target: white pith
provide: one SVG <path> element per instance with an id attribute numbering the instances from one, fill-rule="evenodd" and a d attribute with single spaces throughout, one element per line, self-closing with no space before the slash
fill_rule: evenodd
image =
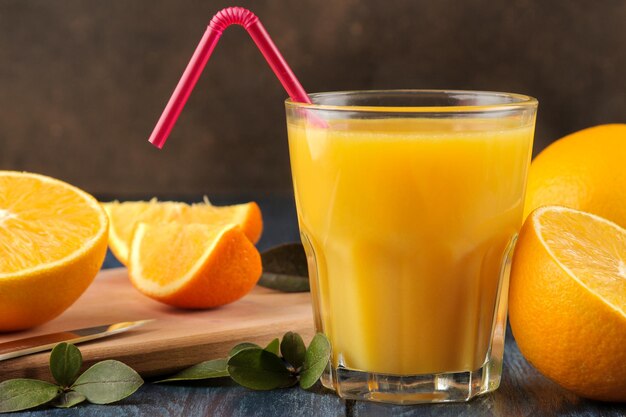
<path id="1" fill-rule="evenodd" d="M 12 218 L 16 217 L 17 216 L 8 210 L 4 209 L 0 209 L 0 226 L 2 226 L 5 221 Z"/>

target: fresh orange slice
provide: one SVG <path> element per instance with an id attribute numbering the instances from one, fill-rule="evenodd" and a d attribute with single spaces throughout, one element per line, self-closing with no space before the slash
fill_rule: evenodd
<path id="1" fill-rule="evenodd" d="M 105 212 L 93 197 L 75 187 L 50 177 L 22 172 L 0 171 L 0 332 L 29 328 L 45 322 L 59 315 L 73 303 L 91 283 L 100 268 L 106 253 L 108 220 Z"/>
<path id="2" fill-rule="evenodd" d="M 239 225 L 252 242 L 256 243 L 260 237 L 262 230 L 262 218 L 260 210 L 257 204 L 253 202 L 243 204 L 219 207 L 211 205 L 208 201 L 204 203 L 190 205 L 178 202 L 159 202 L 155 199 L 148 201 L 118 202 L 102 203 L 109 216 L 111 223 L 109 235 L 109 244 L 112 251 L 121 263 L 128 266 L 129 260 L 129 249 L 136 225 L 141 222 L 151 224 L 164 224 L 171 223 L 188 224 L 195 223 L 219 226 L 233 223 Z"/>
<path id="3" fill-rule="evenodd" d="M 210 308 L 230 303 L 242 297 L 252 289 L 260 277 L 262 270 L 260 255 L 252 243 L 237 225 L 212 226 L 203 224 L 182 224 L 178 223 L 158 224 L 139 223 L 136 228 L 130 251 L 129 271 L 132 284 L 142 293 L 154 299 L 170 305 L 182 308 Z"/>
<path id="4" fill-rule="evenodd" d="M 521 230 L 514 255 L 511 275 L 509 309 L 512 330 L 522 354 L 541 372 L 564 387 L 584 397 L 612 401 L 626 401 L 626 231 L 616 224 L 595 215 L 563 207 L 547 206 L 535 210 L 528 218 Z"/>

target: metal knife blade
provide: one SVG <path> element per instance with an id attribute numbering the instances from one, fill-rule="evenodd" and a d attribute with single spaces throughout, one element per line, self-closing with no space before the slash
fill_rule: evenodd
<path id="1" fill-rule="evenodd" d="M 25 338 L 3 343 L 0 343 L 0 361 L 5 360 L 52 349 L 57 344 L 61 342 L 66 342 L 75 344 L 93 340 L 114 335 L 139 327 L 154 320 L 153 319 L 128 322 L 123 322 L 73 330 Z"/>

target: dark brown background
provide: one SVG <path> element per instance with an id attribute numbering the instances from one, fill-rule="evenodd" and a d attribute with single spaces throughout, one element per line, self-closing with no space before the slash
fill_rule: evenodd
<path id="1" fill-rule="evenodd" d="M 233 3 L 224 1 L 86 0 L 0 0 L 0 168 L 39 172 L 61 178 L 97 194 L 114 196 L 161 195 L 222 195 L 246 193 L 289 193 L 291 185 L 283 108 L 284 92 L 243 29 L 234 27 L 225 33 L 163 152 L 145 141 L 213 13 Z M 540 100 L 535 151 L 564 134 L 595 124 L 626 121 L 626 0 L 542 0 L 404 0 L 388 1 L 326 0 L 240 1 L 260 17 L 307 91 L 386 88 L 448 88 L 500 90 L 531 94 Z"/>

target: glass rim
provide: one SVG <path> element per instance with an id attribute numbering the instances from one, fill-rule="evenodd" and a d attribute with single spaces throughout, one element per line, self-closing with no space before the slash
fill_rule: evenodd
<path id="1" fill-rule="evenodd" d="M 415 96 L 429 94 L 439 95 L 443 97 L 461 94 L 473 95 L 480 97 L 502 98 L 504 102 L 487 104 L 465 105 L 421 106 L 395 106 L 373 105 L 369 106 L 359 105 L 335 105 L 294 102 L 291 98 L 285 99 L 285 106 L 304 109 L 345 112 L 355 112 L 376 113 L 380 112 L 391 113 L 421 113 L 425 114 L 432 113 L 481 113 L 506 110 L 510 111 L 534 108 L 538 107 L 538 99 L 523 94 L 492 91 L 470 90 L 422 89 L 382 89 L 380 90 L 354 90 L 321 92 L 308 94 L 312 100 L 318 97 L 343 96 L 357 96 L 367 94 L 388 94 L 393 93 L 410 94 Z"/>

